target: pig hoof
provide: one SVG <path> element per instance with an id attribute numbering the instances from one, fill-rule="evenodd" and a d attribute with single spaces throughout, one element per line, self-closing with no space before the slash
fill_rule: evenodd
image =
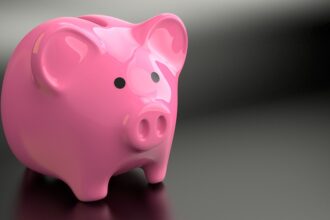
<path id="1" fill-rule="evenodd" d="M 95 201 L 103 199 L 107 196 L 107 190 L 101 189 L 96 189 L 94 190 L 82 191 L 78 192 L 74 192 L 74 193 L 79 200 L 84 202 L 88 202 Z"/>
<path id="2" fill-rule="evenodd" d="M 108 190 L 108 184 L 106 183 L 107 184 L 96 185 L 92 185 L 87 187 L 75 186 L 71 186 L 71 188 L 76 197 L 81 201 L 86 202 L 88 202 L 95 201 L 103 199 L 107 196 Z"/>
<path id="3" fill-rule="evenodd" d="M 166 172 L 166 168 L 164 168 L 154 165 L 150 165 L 143 168 L 146 178 L 148 182 L 148 183 L 153 184 L 160 183 L 161 181 L 162 183 L 165 178 Z"/>

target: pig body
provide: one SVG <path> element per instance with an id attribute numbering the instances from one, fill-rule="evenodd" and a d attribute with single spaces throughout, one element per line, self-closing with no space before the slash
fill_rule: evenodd
<path id="1" fill-rule="evenodd" d="M 112 176 L 140 166 L 144 171 L 148 182 L 155 183 L 162 182 L 165 176 L 175 128 L 177 109 L 177 94 L 178 78 L 184 63 L 187 51 L 187 33 L 182 21 L 173 14 L 162 14 L 139 24 L 132 24 L 109 16 L 93 15 L 78 17 L 62 17 L 45 22 L 34 29 L 24 37 L 15 50 L 9 61 L 4 78 L 1 99 L 2 120 L 6 139 L 12 151 L 19 160 L 28 167 L 38 172 L 61 179 L 68 184 L 78 199 L 84 201 L 92 201 L 102 199 L 107 195 L 108 183 Z"/>

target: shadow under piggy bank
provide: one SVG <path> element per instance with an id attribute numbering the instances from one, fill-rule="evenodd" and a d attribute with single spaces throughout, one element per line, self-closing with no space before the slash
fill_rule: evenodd
<path id="1" fill-rule="evenodd" d="M 110 182 L 109 187 L 109 195 L 104 199 L 100 201 L 87 203 L 81 202 L 76 199 L 67 185 L 59 180 L 51 179 L 27 169 L 24 174 L 18 197 L 17 206 L 15 213 L 16 220 L 76 220 L 80 219 L 87 220 L 103 220 L 107 219 L 122 220 L 168 220 L 172 219 L 170 214 L 169 203 L 166 197 L 165 188 L 163 184 L 152 185 L 148 185 L 142 173 L 135 170 L 119 176 L 113 177 Z"/>

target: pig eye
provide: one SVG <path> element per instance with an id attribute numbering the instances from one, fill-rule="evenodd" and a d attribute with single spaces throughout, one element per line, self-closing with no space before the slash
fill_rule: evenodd
<path id="1" fill-rule="evenodd" d="M 156 72 L 152 72 L 151 74 L 151 78 L 155 83 L 159 82 L 160 78 L 158 74 Z"/>
<path id="2" fill-rule="evenodd" d="M 119 89 L 120 89 L 124 88 L 126 83 L 124 79 L 120 77 L 117 77 L 114 82 L 115 87 Z"/>

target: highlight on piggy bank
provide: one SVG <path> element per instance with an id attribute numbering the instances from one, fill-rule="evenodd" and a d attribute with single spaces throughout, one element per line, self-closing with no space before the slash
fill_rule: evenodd
<path id="1" fill-rule="evenodd" d="M 106 197 L 111 176 L 121 174 L 137 167 L 143 168 L 148 183 L 162 182 L 165 177 L 176 124 L 178 97 L 178 79 L 186 58 L 188 41 L 186 29 L 183 23 L 175 14 L 162 14 L 137 24 L 133 24 L 110 16 L 92 15 L 77 17 L 64 17 L 53 19 L 39 25 L 26 35 L 17 46 L 8 63 L 4 78 L 1 99 L 1 114 L 5 136 L 12 151 L 19 161 L 34 171 L 63 180 L 70 187 L 77 198 L 82 201 L 95 201 Z"/>

